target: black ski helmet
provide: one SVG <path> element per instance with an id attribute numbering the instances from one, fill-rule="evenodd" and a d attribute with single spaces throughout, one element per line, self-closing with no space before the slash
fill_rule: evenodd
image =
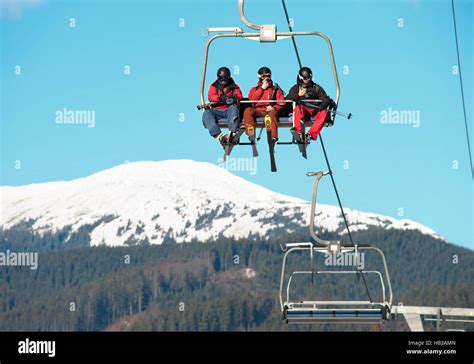
<path id="1" fill-rule="evenodd" d="M 300 81 L 307 80 L 311 80 L 313 75 L 311 69 L 308 67 L 303 67 L 299 70 L 298 77 Z"/>
<path id="2" fill-rule="evenodd" d="M 229 82 L 231 75 L 230 69 L 226 67 L 220 67 L 217 72 L 217 76 L 219 84 L 223 86 L 226 86 Z"/>
<path id="3" fill-rule="evenodd" d="M 270 68 L 263 66 L 265 67 L 261 67 L 258 71 L 258 77 L 261 78 L 263 77 L 261 76 L 267 75 L 271 75 L 272 72 L 271 72 Z"/>

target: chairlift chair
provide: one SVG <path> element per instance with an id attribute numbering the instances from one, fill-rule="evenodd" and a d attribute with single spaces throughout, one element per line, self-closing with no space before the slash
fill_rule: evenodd
<path id="1" fill-rule="evenodd" d="M 326 42 L 331 63 L 336 92 L 335 99 L 336 110 L 339 102 L 340 92 L 339 81 L 331 42 L 326 35 L 318 31 L 306 32 L 278 32 L 276 25 L 257 25 L 248 20 L 244 14 L 244 0 L 238 0 L 238 7 L 239 15 L 244 24 L 257 31 L 253 32 L 245 32 L 239 27 L 215 27 L 207 28 L 207 35 L 213 33 L 217 33 L 207 40 L 205 48 L 200 88 L 200 98 L 201 104 L 197 106 L 199 110 L 203 110 L 209 107 L 205 100 L 205 86 L 209 49 L 214 40 L 221 38 L 241 38 L 258 41 L 262 43 L 276 42 L 281 40 L 298 36 L 313 36 L 320 37 Z M 284 109 L 287 110 L 279 115 L 278 124 L 278 128 L 293 128 L 293 111 L 295 107 L 295 103 L 284 99 L 291 106 Z M 299 150 L 304 158 L 306 158 L 306 141 L 302 132 L 302 139 L 297 139 L 294 134 L 291 142 L 277 141 L 276 144 L 281 145 L 298 145 Z M 330 110 L 330 117 L 325 126 L 332 126 L 335 120 L 336 114 L 343 115 L 349 119 L 352 115 L 339 112 L 335 110 Z M 250 104 L 258 102 L 260 100 L 251 100 L 245 99 L 240 101 L 241 109 L 241 119 L 243 123 L 243 109 Z M 265 129 L 264 118 L 256 118 L 256 129 Z M 220 128 L 224 129 L 228 128 L 227 119 L 219 119 L 218 124 Z M 315 119 L 313 117 L 304 120 L 303 128 L 306 126 L 311 126 Z M 237 142 L 232 145 L 255 145 L 255 143 Z M 230 153 L 231 147 L 225 153 L 224 160 Z M 283 100 L 265 100 L 272 102 L 279 102 Z M 320 100 L 311 100 L 314 102 L 320 102 Z"/>
<path id="2" fill-rule="evenodd" d="M 314 229 L 314 223 L 316 208 L 317 189 L 320 179 L 329 173 L 319 172 L 307 174 L 316 178 L 313 187 L 310 222 L 310 233 L 316 243 L 310 242 L 288 243 L 281 247 L 285 251 L 281 273 L 279 297 L 283 320 L 288 324 L 299 323 L 346 323 L 381 324 L 389 320 L 393 296 L 391 284 L 385 255 L 379 248 L 369 245 L 342 246 L 338 240 L 326 240 L 319 238 Z M 376 277 L 380 283 L 381 300 L 377 301 L 370 300 L 300 300 L 296 301 L 291 298 L 292 282 L 297 275 L 319 275 L 331 274 L 342 275 L 354 275 L 359 274 L 367 276 L 371 275 Z M 312 262 L 314 254 L 331 254 L 338 253 L 342 254 L 364 252 L 375 252 L 381 257 L 384 268 L 382 272 L 375 270 L 329 270 L 325 269 L 315 270 L 299 270 L 293 271 L 288 275 L 286 269 L 289 255 L 298 251 L 307 252 Z"/>

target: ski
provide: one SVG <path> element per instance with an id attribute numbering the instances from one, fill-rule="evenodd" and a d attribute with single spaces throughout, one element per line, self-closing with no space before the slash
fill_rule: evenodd
<path id="1" fill-rule="evenodd" d="M 275 150 L 274 149 L 275 143 L 272 137 L 271 132 L 272 131 L 267 131 L 267 137 L 269 148 L 270 158 L 271 166 L 271 170 L 272 172 L 276 172 L 277 170 L 275 158 L 274 154 Z"/>
<path id="2" fill-rule="evenodd" d="M 253 157 L 258 157 L 258 152 L 256 143 L 257 141 L 255 137 L 255 131 L 253 127 L 249 125 L 248 128 L 249 136 L 249 140 L 251 144 L 252 147 Z"/>
<path id="3" fill-rule="evenodd" d="M 250 140 L 252 148 L 252 151 L 253 157 L 257 157 L 259 156 L 256 143 L 255 137 L 251 138 Z"/>
<path id="4" fill-rule="evenodd" d="M 306 141 L 304 138 L 304 133 L 301 133 L 301 134 L 296 131 L 296 128 L 291 128 L 291 134 L 292 132 L 294 142 L 298 145 L 299 150 L 303 157 L 303 158 L 307 159 L 306 146 Z"/>
<path id="5" fill-rule="evenodd" d="M 271 119 L 269 115 L 265 115 L 264 122 L 267 133 L 267 139 L 269 147 L 270 159 L 271 165 L 271 169 L 272 173 L 277 171 L 274 153 L 274 149 L 275 143 L 272 137 L 271 126 Z"/>
<path id="6" fill-rule="evenodd" d="M 228 156 L 230 156 L 232 150 L 234 146 L 238 144 L 241 136 L 244 132 L 245 130 L 244 128 L 240 128 L 236 131 L 238 124 L 238 119 L 236 119 L 231 129 L 231 131 L 229 135 L 229 139 L 228 143 L 225 143 L 224 146 L 225 151 L 224 156 L 224 161 L 226 161 Z"/>

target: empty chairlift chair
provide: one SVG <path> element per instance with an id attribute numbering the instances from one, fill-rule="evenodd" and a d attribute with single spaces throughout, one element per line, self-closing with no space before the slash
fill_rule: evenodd
<path id="1" fill-rule="evenodd" d="M 384 323 L 389 319 L 393 296 L 386 259 L 383 253 L 379 248 L 369 245 L 342 246 L 339 241 L 320 239 L 314 231 L 314 222 L 316 206 L 317 189 L 319 180 L 328 173 L 318 172 L 307 174 L 316 177 L 313 188 L 310 222 L 310 234 L 317 243 L 309 242 L 292 243 L 286 244 L 281 248 L 285 251 L 282 266 L 279 297 L 283 319 L 286 323 L 350 323 L 379 324 Z M 362 275 L 365 283 L 365 277 L 373 276 L 380 282 L 378 296 L 382 298 L 378 302 L 371 299 L 365 300 L 292 300 L 292 283 L 297 276 L 304 275 L 313 275 L 317 277 L 331 274 L 339 276 L 355 275 Z M 383 264 L 383 271 L 369 270 L 335 270 L 321 269 L 299 270 L 287 272 L 288 257 L 294 252 L 307 252 L 312 262 L 315 254 L 346 254 L 374 252 L 380 256 Z"/>

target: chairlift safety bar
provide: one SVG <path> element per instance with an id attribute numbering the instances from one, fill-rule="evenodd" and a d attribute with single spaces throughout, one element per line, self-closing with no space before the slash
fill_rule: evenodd
<path id="1" fill-rule="evenodd" d="M 358 274 L 359 272 L 363 274 L 373 274 L 378 276 L 381 284 L 382 290 L 382 302 L 386 302 L 386 293 L 385 286 L 382 275 L 379 271 L 351 270 L 341 270 L 337 271 L 293 271 L 288 280 L 287 289 L 286 302 L 287 304 L 291 302 L 290 297 L 290 288 L 292 280 L 295 275 L 313 274 Z M 304 301 L 304 303 L 313 303 L 316 305 L 337 305 L 339 301 Z M 373 303 L 369 301 L 344 301 L 344 305 L 373 305 Z"/>
<path id="2" fill-rule="evenodd" d="M 310 243 L 305 247 L 297 246 L 293 246 L 287 249 L 284 255 L 280 280 L 280 291 L 279 298 L 282 311 L 286 308 L 284 307 L 292 302 L 284 302 L 283 296 L 284 286 L 285 285 L 286 265 L 287 258 L 290 253 L 298 251 L 310 251 L 311 255 L 313 251 L 327 254 L 327 247 L 317 247 Z M 393 295 L 390 277 L 386 258 L 382 250 L 373 246 L 361 246 L 351 247 L 345 246 L 345 252 L 356 251 L 356 249 L 363 250 L 369 250 L 374 251 L 381 256 L 388 290 L 388 300 L 380 303 L 374 302 L 371 304 L 385 306 L 392 307 Z M 354 304 L 354 302 L 349 301 L 327 301 L 329 305 L 335 305 Z M 366 304 L 369 301 L 362 301 Z"/>

